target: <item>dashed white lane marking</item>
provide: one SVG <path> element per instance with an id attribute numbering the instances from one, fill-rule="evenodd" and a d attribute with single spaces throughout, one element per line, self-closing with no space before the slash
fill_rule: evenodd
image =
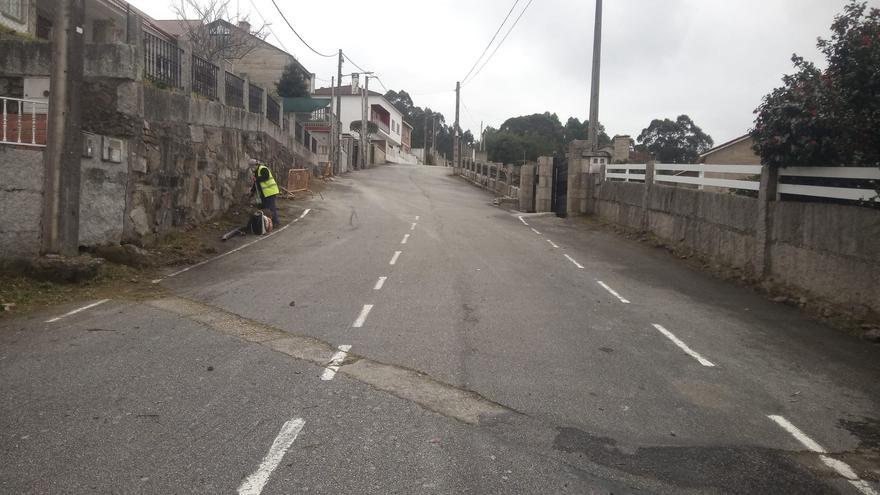
<path id="1" fill-rule="evenodd" d="M 866 495 L 879 495 L 866 481 L 860 479 L 853 469 L 849 465 L 844 462 L 825 455 L 827 452 L 822 446 L 808 436 L 782 416 L 774 415 L 768 415 L 768 418 L 785 430 L 810 451 L 820 454 L 820 460 L 827 466 L 849 481 L 857 490 Z"/>
<path id="2" fill-rule="evenodd" d="M 321 381 L 329 381 L 333 379 L 347 356 L 352 346 L 350 345 L 340 345 L 337 352 L 332 356 L 321 377 Z"/>
<path id="3" fill-rule="evenodd" d="M 407 244 L 408 241 L 410 237 L 410 234 L 405 234 L 401 242 L 401 244 Z"/>
<path id="4" fill-rule="evenodd" d="M 162 278 L 153 280 L 151 281 L 154 285 L 166 279 L 171 278 L 211 262 L 230 255 L 273 236 L 283 231 L 304 218 L 308 215 L 311 209 L 306 209 L 300 216 L 284 226 L 266 235 L 260 237 L 255 240 L 238 247 L 227 252 L 172 273 Z"/>
<path id="5" fill-rule="evenodd" d="M 579 263 L 569 255 L 565 254 L 564 256 L 571 262 L 581 269 L 584 269 L 584 266 Z"/>
<path id="6" fill-rule="evenodd" d="M 708 367 L 714 367 L 715 365 L 710 361 L 706 359 L 696 352 L 694 351 L 686 344 L 665 328 L 658 324 L 653 324 L 654 327 L 665 336 L 671 340 L 674 344 L 680 348 L 686 353 L 697 360 L 702 365 Z"/>
<path id="7" fill-rule="evenodd" d="M 269 479 L 272 473 L 277 467 L 303 428 L 305 422 L 301 417 L 287 421 L 282 427 L 279 433 L 275 439 L 269 451 L 260 464 L 255 472 L 248 476 L 241 484 L 238 489 L 238 495 L 259 495 L 262 491 Z"/>
<path id="8" fill-rule="evenodd" d="M 529 225 L 524 219 L 522 216 L 519 216 L 518 218 L 523 224 L 527 226 Z"/>
<path id="9" fill-rule="evenodd" d="M 374 306 L 370 304 L 363 305 L 363 307 L 359 315 L 353 324 L 353 328 L 359 328 L 363 327 L 367 317 Z"/>
<path id="10" fill-rule="evenodd" d="M 378 280 L 374 287 L 374 290 L 378 290 L 377 291 L 382 289 L 388 277 L 384 276 L 378 278 Z"/>
<path id="11" fill-rule="evenodd" d="M 415 220 L 417 221 L 420 220 L 420 216 L 415 216 Z"/>
<path id="12" fill-rule="evenodd" d="M 412 223 L 411 225 L 411 229 L 409 230 L 414 231 L 417 225 L 417 223 Z"/>
<path id="13" fill-rule="evenodd" d="M 395 252 L 391 259 L 389 263 L 391 265 L 395 265 L 397 262 L 399 258 L 402 253 L 402 251 L 395 251 Z"/>
<path id="14" fill-rule="evenodd" d="M 76 309 L 64 314 L 54 318 L 45 321 L 45 323 L 52 323 L 60 320 L 66 317 L 73 315 L 100 305 L 109 301 L 109 299 L 104 299 L 77 309 Z"/>
<path id="15" fill-rule="evenodd" d="M 531 228 L 531 229 L 534 233 L 538 235 L 542 235 L 541 232 L 540 232 L 534 228 Z"/>
<path id="16" fill-rule="evenodd" d="M 547 242 L 554 248 L 558 249 L 559 247 L 558 245 L 553 242 L 553 241 L 548 239 Z"/>
<path id="17" fill-rule="evenodd" d="M 609 286 L 602 281 L 597 281 L 597 283 L 607 291 L 618 299 L 625 304 L 630 304 L 630 301 L 624 298 L 617 292 Z"/>

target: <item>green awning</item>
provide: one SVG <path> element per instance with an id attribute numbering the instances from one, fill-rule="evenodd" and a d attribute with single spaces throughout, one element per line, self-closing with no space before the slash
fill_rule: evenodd
<path id="1" fill-rule="evenodd" d="M 330 98 L 317 99 L 309 97 L 285 97 L 283 100 L 283 109 L 284 113 L 311 113 L 317 110 L 328 107 L 331 101 Z"/>

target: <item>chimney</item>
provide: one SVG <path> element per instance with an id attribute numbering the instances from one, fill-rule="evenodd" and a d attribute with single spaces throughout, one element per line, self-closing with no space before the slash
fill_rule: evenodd
<path id="1" fill-rule="evenodd" d="M 612 163 L 627 163 L 629 158 L 629 154 L 633 144 L 632 138 L 628 135 L 616 135 L 613 139 Z"/>
<path id="2" fill-rule="evenodd" d="M 248 21 L 244 20 L 242 20 L 238 22 L 238 27 L 249 34 L 251 33 L 251 25 Z"/>

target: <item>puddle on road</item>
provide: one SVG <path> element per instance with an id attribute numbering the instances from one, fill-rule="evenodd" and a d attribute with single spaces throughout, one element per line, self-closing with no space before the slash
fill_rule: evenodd
<path id="1" fill-rule="evenodd" d="M 838 493 L 823 482 L 814 474 L 785 453 L 762 448 L 715 446 L 686 446 L 628 447 L 619 445 L 615 440 L 591 435 L 578 428 L 557 428 L 558 433 L 553 442 L 554 449 L 572 454 L 584 456 L 590 461 L 604 466 L 648 479 L 656 479 L 682 488 L 715 489 L 720 493 L 749 495 L 757 493 L 790 493 L 833 494 Z"/>

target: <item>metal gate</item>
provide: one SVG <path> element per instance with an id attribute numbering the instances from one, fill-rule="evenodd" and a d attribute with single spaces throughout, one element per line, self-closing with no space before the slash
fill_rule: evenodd
<path id="1" fill-rule="evenodd" d="M 567 216 L 567 194 L 568 172 L 568 163 L 566 157 L 553 156 L 553 163 L 552 200 L 552 211 L 561 217 Z"/>

